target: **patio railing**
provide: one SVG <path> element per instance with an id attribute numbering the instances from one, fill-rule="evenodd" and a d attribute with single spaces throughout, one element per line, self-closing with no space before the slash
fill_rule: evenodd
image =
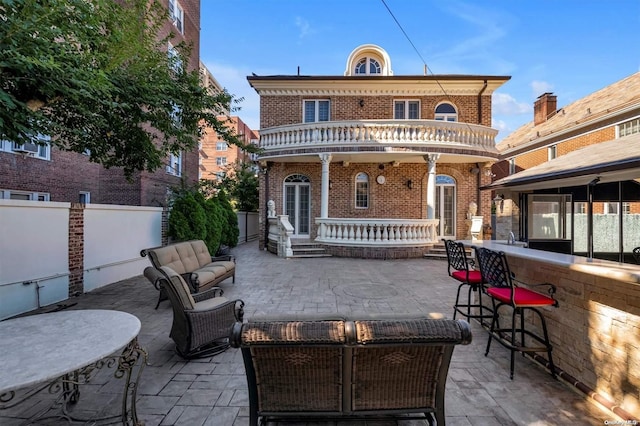
<path id="1" fill-rule="evenodd" d="M 439 219 L 364 219 L 342 218 L 317 218 L 318 229 L 317 242 L 333 245 L 354 246 L 371 246 L 384 247 L 429 245 L 437 242 L 437 228 L 439 223 Z"/>

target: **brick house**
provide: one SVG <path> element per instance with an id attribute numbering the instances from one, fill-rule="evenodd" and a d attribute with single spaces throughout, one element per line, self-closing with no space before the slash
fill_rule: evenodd
<path id="1" fill-rule="evenodd" d="M 130 183 L 125 179 L 122 170 L 118 168 L 106 169 L 100 165 L 89 162 L 88 156 L 78 153 L 62 151 L 54 147 L 30 145 L 17 146 L 14 142 L 0 140 L 0 198 L 9 199 L 131 205 L 146 206 L 165 206 L 168 188 L 179 185 L 181 179 L 195 183 L 198 179 L 198 150 L 169 156 L 166 167 L 153 173 L 145 172 L 136 173 Z M 190 57 L 185 59 L 190 70 L 199 69 L 200 19 L 200 2 L 196 0 L 164 0 L 171 13 L 172 17 L 161 30 L 159 37 L 165 37 L 171 30 L 174 34 L 173 45 L 185 40 L 193 46 Z M 173 47 L 169 44 L 166 51 L 170 54 Z"/>
<path id="2" fill-rule="evenodd" d="M 253 157 L 245 151 L 236 146 L 230 145 L 225 141 L 215 132 L 207 131 L 201 139 L 200 152 L 199 179 L 204 179 L 215 180 L 223 176 L 228 167 L 236 162 L 246 162 L 253 161 Z M 245 144 L 258 144 L 258 133 L 250 128 L 239 116 L 219 116 L 218 119 L 228 127 L 232 129 L 241 141 Z"/>
<path id="3" fill-rule="evenodd" d="M 557 108 L 557 97 L 551 93 L 544 93 L 535 101 L 533 120 L 506 137 L 497 146 L 501 159 L 492 169 L 497 180 L 485 189 L 492 189 L 497 201 L 497 215 L 496 238 L 503 239 L 510 230 L 534 248 L 612 260 L 637 263 L 632 254 L 633 248 L 640 246 L 640 73 L 635 73 L 562 108 Z"/>
<path id="4" fill-rule="evenodd" d="M 479 192 L 480 186 L 490 183 L 490 165 L 499 157 L 495 145 L 496 130 L 491 128 L 492 93 L 511 78 L 506 76 L 453 75 L 394 75 L 388 53 L 376 45 L 362 45 L 353 50 L 347 60 L 344 75 L 322 76 L 285 75 L 246 77 L 260 96 L 260 162 L 263 172 L 260 177 L 261 228 L 260 247 L 268 247 L 271 239 L 268 234 L 275 217 L 280 219 L 280 229 L 287 229 L 292 243 L 311 240 L 322 245 L 329 253 L 341 256 L 390 258 L 420 256 L 441 237 L 465 237 L 470 229 L 467 219 L 470 203 L 476 203 L 478 215 L 489 221 L 491 194 Z"/>

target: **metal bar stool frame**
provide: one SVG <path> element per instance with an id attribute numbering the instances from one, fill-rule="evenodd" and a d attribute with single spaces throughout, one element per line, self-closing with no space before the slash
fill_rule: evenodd
<path id="1" fill-rule="evenodd" d="M 457 289 L 453 318 L 455 320 L 458 313 L 470 320 L 471 318 L 479 320 L 480 324 L 485 328 L 489 328 L 489 323 L 485 323 L 483 319 L 493 319 L 493 311 L 489 306 L 485 306 L 482 302 L 482 294 L 485 293 L 484 281 L 479 270 L 475 270 L 475 262 L 471 259 L 467 259 L 465 248 L 462 243 L 447 239 L 443 239 L 446 250 L 448 262 L 448 275 L 460 283 Z M 460 303 L 460 294 L 464 286 L 468 286 L 467 303 Z M 472 302 L 472 295 L 476 291 L 478 295 L 478 303 Z M 479 313 L 471 313 L 472 308 L 479 308 Z"/>
<path id="2" fill-rule="evenodd" d="M 485 355 L 486 357 L 490 350 L 491 343 L 494 338 L 505 347 L 510 350 L 510 379 L 514 378 L 514 370 L 515 352 L 520 352 L 523 356 L 527 353 L 547 352 L 548 360 L 548 367 L 553 378 L 556 379 L 555 368 L 552 356 L 552 347 L 549 338 L 545 319 L 539 308 L 546 306 L 558 307 L 558 302 L 552 297 L 556 290 L 554 285 L 549 283 L 533 284 L 526 284 L 530 286 L 548 286 L 549 296 L 523 287 L 517 287 L 513 272 L 511 272 L 504 252 L 478 247 L 476 251 L 476 256 L 481 273 L 488 287 L 486 291 L 492 301 L 493 313 Z M 530 330 L 525 327 L 525 313 L 527 309 L 537 315 L 540 320 L 542 331 L 542 336 Z M 512 310 L 510 328 L 500 327 L 499 311 L 502 306 L 510 306 Z M 527 346 L 526 335 L 541 344 L 541 346 Z M 520 319 L 518 328 L 516 318 L 519 314 Z"/>

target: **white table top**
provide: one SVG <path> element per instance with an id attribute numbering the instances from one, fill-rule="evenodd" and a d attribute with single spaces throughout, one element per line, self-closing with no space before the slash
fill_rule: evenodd
<path id="1" fill-rule="evenodd" d="M 5 392 L 51 380 L 91 364 L 122 349 L 138 335 L 141 325 L 138 318 L 128 313 L 110 310 L 70 310 L 16 318 L 0 322 L 0 394 Z"/>

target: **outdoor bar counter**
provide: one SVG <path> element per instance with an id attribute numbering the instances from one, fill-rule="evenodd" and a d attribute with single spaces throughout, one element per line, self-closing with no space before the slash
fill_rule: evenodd
<path id="1" fill-rule="evenodd" d="M 560 376 L 623 418 L 630 420 L 640 420 L 640 265 L 635 265 L 537 250 L 493 240 L 475 241 L 461 241 L 467 246 L 484 247 L 505 253 L 511 270 L 519 282 L 534 284 L 541 283 L 553 283 L 557 289 L 554 296 L 560 305 L 543 309 L 553 348 L 553 359 Z M 540 361 L 541 354 L 535 357 Z"/>

